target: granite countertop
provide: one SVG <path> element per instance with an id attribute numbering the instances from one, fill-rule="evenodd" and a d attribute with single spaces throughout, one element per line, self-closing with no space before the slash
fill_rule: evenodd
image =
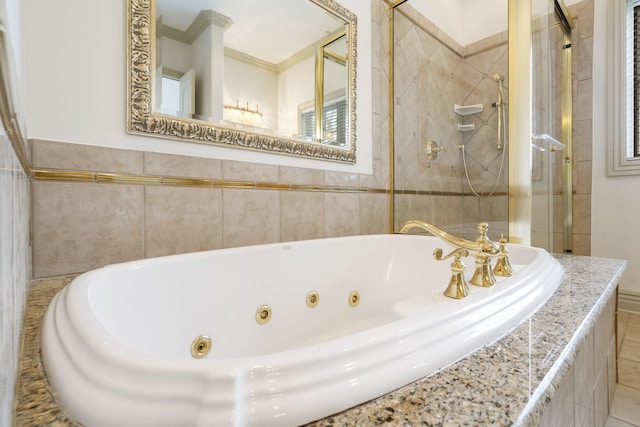
<path id="1" fill-rule="evenodd" d="M 626 261 L 576 256 L 554 255 L 565 269 L 566 276 L 558 289 L 539 311 L 501 338 L 438 372 L 371 401 L 313 423 L 308 426 L 397 425 L 423 425 L 427 426 L 458 425 L 536 425 L 554 392 L 571 365 L 581 344 L 589 334 L 606 303 L 615 293 L 617 285 L 626 266 Z M 40 361 L 40 326 L 44 312 L 52 297 L 75 277 L 67 276 L 57 278 L 33 280 L 24 317 L 23 348 L 16 400 L 15 422 L 17 426 L 47 425 L 52 426 L 75 426 L 52 396 Z"/>

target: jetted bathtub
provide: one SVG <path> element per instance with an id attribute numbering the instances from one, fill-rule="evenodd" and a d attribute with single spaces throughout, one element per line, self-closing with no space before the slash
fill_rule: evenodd
<path id="1" fill-rule="evenodd" d="M 87 426 L 187 426 L 298 425 L 336 413 L 386 393 L 439 370 L 505 334 L 536 311 L 557 288 L 564 270 L 545 250 L 508 244 L 514 277 L 500 278 L 493 288 L 470 287 L 473 294 L 459 301 L 442 296 L 451 276 L 450 261 L 434 261 L 434 248 L 452 249 L 435 237 L 404 235 L 376 235 L 283 243 L 170 256 L 108 266 L 79 276 L 52 300 L 43 323 L 42 355 L 48 379 L 58 400 L 72 418 Z M 464 258 L 467 278 L 473 273 L 474 258 Z"/>

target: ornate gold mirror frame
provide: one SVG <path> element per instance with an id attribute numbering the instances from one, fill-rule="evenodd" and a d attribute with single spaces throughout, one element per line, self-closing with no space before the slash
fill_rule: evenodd
<path id="1" fill-rule="evenodd" d="M 127 0 L 127 132 L 191 142 L 270 152 L 309 158 L 349 163 L 356 163 L 356 115 L 355 111 L 356 95 L 356 60 L 357 16 L 333 0 L 308 0 L 347 22 L 348 50 L 348 83 L 347 94 L 349 125 L 348 136 L 349 142 L 348 147 L 340 147 L 314 142 L 309 142 L 277 136 L 256 133 L 194 119 L 188 119 L 156 113 L 154 109 L 155 95 L 153 90 L 155 79 L 154 63 L 155 59 L 155 0 Z"/>

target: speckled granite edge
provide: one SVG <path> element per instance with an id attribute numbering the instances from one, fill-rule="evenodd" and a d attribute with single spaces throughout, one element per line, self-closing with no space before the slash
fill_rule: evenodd
<path id="1" fill-rule="evenodd" d="M 81 426 L 70 419 L 55 399 L 45 375 L 40 355 L 40 339 L 42 319 L 51 299 L 78 275 L 70 275 L 44 279 L 33 280 L 30 284 L 27 304 L 25 308 L 22 337 L 22 349 L 16 394 L 15 398 L 14 425 L 20 427 L 25 426 L 50 426 L 54 427 L 71 426 Z"/>
<path id="2" fill-rule="evenodd" d="M 596 258 L 555 255 L 566 271 L 565 278 L 556 292 L 538 312 L 504 336 L 438 372 L 364 404 L 309 424 L 314 427 L 365 425 L 413 425 L 436 426 L 511 425 L 526 426 L 538 424 L 545 409 L 575 358 L 580 345 L 593 328 L 606 303 L 614 293 L 618 282 L 626 266 L 625 261 Z M 15 426 L 47 425 L 52 426 L 77 426 L 55 400 L 45 377 L 40 357 L 40 326 L 45 310 L 53 296 L 76 276 L 66 276 L 57 278 L 37 280 L 31 283 L 23 331 L 23 353 L 16 397 Z M 529 348 L 531 328 L 540 331 L 537 347 L 533 351 Z"/>

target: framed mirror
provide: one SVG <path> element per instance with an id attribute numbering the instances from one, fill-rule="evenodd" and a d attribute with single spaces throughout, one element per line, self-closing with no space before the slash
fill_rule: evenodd
<path id="1" fill-rule="evenodd" d="M 280 0 L 273 2 L 258 0 L 202 0 L 186 2 L 179 0 L 128 0 L 128 21 L 127 132 L 184 141 L 219 145 L 349 163 L 355 163 L 356 141 L 355 105 L 356 95 L 357 17 L 334 0 Z"/>

